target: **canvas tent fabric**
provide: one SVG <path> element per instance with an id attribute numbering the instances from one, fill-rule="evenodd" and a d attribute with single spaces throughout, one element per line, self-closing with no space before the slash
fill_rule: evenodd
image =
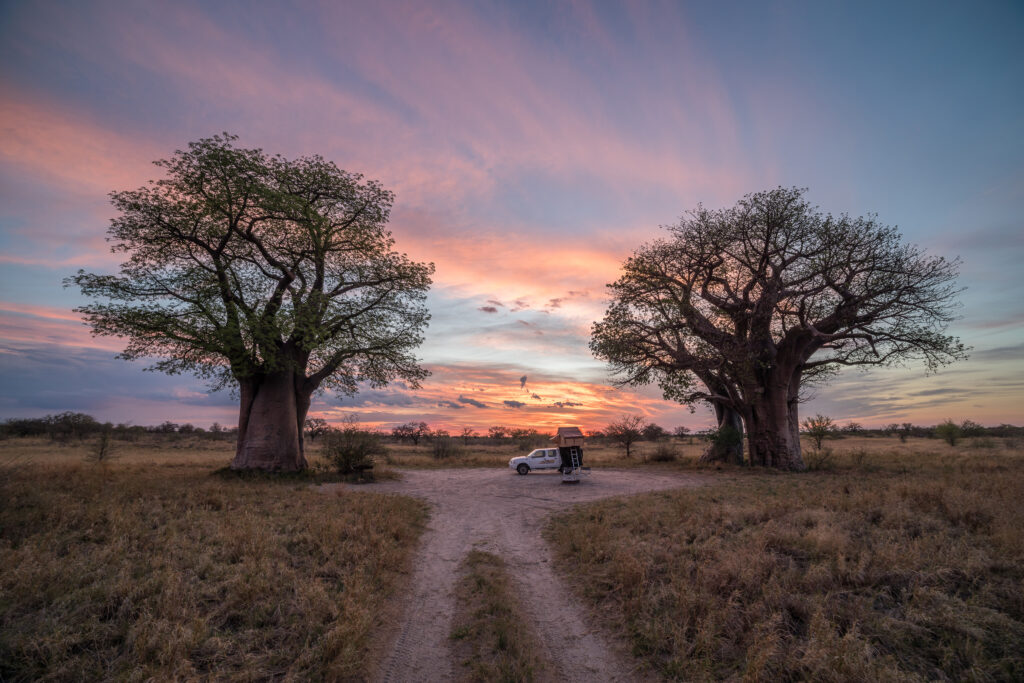
<path id="1" fill-rule="evenodd" d="M 577 427 L 559 427 L 553 440 L 561 448 L 574 446 L 579 447 L 583 446 L 584 437 L 582 431 Z"/>

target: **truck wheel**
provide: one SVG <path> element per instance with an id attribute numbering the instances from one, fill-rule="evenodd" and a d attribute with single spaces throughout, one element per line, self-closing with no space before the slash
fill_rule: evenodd
<path id="1" fill-rule="evenodd" d="M 519 475 L 527 475 L 530 470 L 529 466 L 526 463 L 517 465 L 517 471 Z"/>

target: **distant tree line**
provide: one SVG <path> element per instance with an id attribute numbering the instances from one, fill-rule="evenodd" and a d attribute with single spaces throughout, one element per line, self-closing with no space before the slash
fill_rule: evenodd
<path id="1" fill-rule="evenodd" d="M 166 421 L 156 425 L 134 425 L 122 423 L 101 422 L 86 413 L 68 411 L 36 418 L 10 418 L 0 423 L 0 438 L 25 437 L 46 437 L 57 442 L 70 442 L 105 433 L 118 440 L 135 441 L 146 435 L 178 438 L 189 435 L 204 439 L 229 441 L 237 438 L 237 428 L 214 423 L 207 428 L 185 423 Z M 969 419 L 957 423 L 949 419 L 937 425 L 915 425 L 909 422 L 888 424 L 875 428 L 866 428 L 854 421 L 840 425 L 827 416 L 817 415 L 803 421 L 801 432 L 819 444 L 821 439 L 838 439 L 857 436 L 900 439 L 917 438 L 940 439 L 954 446 L 959 439 L 981 437 L 1004 438 L 1024 438 L 1024 427 L 1009 424 L 987 427 Z M 417 446 L 442 442 L 458 443 L 463 446 L 476 445 L 500 446 L 514 444 L 523 451 L 548 445 L 553 435 L 531 428 L 494 425 L 481 432 L 468 426 L 454 432 L 419 421 L 400 424 L 388 430 L 360 429 L 373 433 L 380 439 Z M 713 445 L 717 442 L 743 440 L 741 432 L 732 433 L 728 428 L 695 430 L 682 425 L 669 430 L 638 415 L 625 415 L 601 428 L 587 431 L 589 443 L 620 446 L 631 457 L 633 444 L 641 442 L 660 443 L 674 439 L 691 441 L 698 439 Z M 324 418 L 308 418 L 305 422 L 305 436 L 314 443 L 332 431 L 332 427 Z"/>
<path id="2" fill-rule="evenodd" d="M 47 437 L 54 441 L 62 443 L 85 439 L 100 434 L 107 434 L 119 440 L 134 441 L 146 435 L 180 436 L 193 435 L 214 440 L 218 439 L 231 440 L 237 436 L 237 427 L 224 427 L 215 422 L 208 428 L 198 427 L 188 423 L 180 424 L 168 421 L 155 425 L 144 426 L 121 423 L 101 422 L 86 413 L 68 411 L 36 418 L 10 418 L 0 424 L 0 438 L 23 437 Z"/>
<path id="3" fill-rule="evenodd" d="M 990 437 L 995 438 L 1017 438 L 1024 437 L 1024 428 L 1004 423 L 994 427 L 985 427 L 969 418 L 957 423 L 950 419 L 933 426 L 915 425 L 909 422 L 888 424 L 876 429 L 866 429 L 854 421 L 840 426 L 830 418 L 819 414 L 813 417 L 805 419 L 801 424 L 801 432 L 813 440 L 816 448 L 820 449 L 823 440 L 841 438 L 848 436 L 894 437 L 905 443 L 909 437 L 931 439 L 938 438 L 953 446 L 962 438 Z"/>

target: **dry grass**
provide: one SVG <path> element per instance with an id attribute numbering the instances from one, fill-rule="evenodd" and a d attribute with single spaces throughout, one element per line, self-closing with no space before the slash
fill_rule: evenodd
<path id="1" fill-rule="evenodd" d="M 524 619 L 509 580 L 506 566 L 500 557 L 474 549 L 466 556 L 457 588 L 457 609 L 451 638 L 454 642 L 454 651 L 463 668 L 459 680 L 478 681 L 527 682 L 536 680 L 543 675 L 547 667 L 539 655 L 538 640 L 531 627 Z"/>
<path id="2" fill-rule="evenodd" d="M 226 468 L 235 454 L 235 442 L 230 440 L 214 440 L 191 435 L 160 435 L 143 435 L 134 443 L 113 439 L 108 461 L 117 466 L 143 465 L 148 466 Z M 61 444 L 44 437 L 16 438 L 0 441 L 0 478 L 4 472 L 27 464 L 48 465 L 61 465 L 76 464 L 92 460 L 98 437 Z M 338 475 L 323 453 L 323 439 L 306 444 L 306 455 L 311 467 L 303 476 L 311 481 L 344 481 L 348 483 L 366 483 L 397 478 L 398 474 L 384 462 L 376 462 L 373 469 L 342 476 Z"/>
<path id="3" fill-rule="evenodd" d="M 663 676 L 681 680 L 731 679 L 760 680 L 1023 680 L 1024 670 L 1024 513 L 1019 500 L 1024 488 L 1024 453 L 1003 448 L 954 449 L 932 440 L 911 440 L 907 445 L 873 438 L 830 443 L 836 449 L 829 470 L 798 475 L 734 474 L 717 487 L 605 501 L 581 507 L 557 519 L 549 531 L 564 566 L 579 578 L 574 583 L 628 637 L 635 653 Z"/>
<path id="4" fill-rule="evenodd" d="M 218 441 L 189 436 L 147 435 L 135 443 L 112 439 L 110 460 L 119 465 L 136 464 L 186 466 L 226 466 L 233 458 L 235 445 L 233 441 Z M 16 460 L 21 464 L 58 465 L 80 463 L 88 459 L 95 447 L 98 437 L 62 444 L 43 437 L 13 438 L 0 441 L 0 459 Z"/>
<path id="5" fill-rule="evenodd" d="M 424 505 L 407 498 L 356 493 L 328 496 L 310 489 L 306 482 L 217 477 L 210 472 L 226 463 L 222 452 L 183 452 L 177 460 L 158 452 L 155 464 L 141 464 L 154 454 L 121 451 L 110 465 L 84 464 L 71 447 L 52 453 L 33 444 L 9 442 L 0 449 L 20 463 L 4 470 L 0 485 L 0 680 L 195 679 L 333 679 L 362 676 L 375 618 L 407 562 L 425 518 Z"/>

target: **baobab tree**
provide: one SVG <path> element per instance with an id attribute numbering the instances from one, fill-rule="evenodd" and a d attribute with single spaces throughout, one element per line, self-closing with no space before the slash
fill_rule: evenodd
<path id="1" fill-rule="evenodd" d="M 118 275 L 79 273 L 65 282 L 79 286 L 85 295 L 103 300 L 78 308 L 95 334 L 125 337 L 128 345 L 120 355 L 124 359 L 158 358 L 152 368 L 172 374 L 189 372 L 211 381 L 214 388 L 234 386 L 240 397 L 238 440 L 232 468 L 293 471 L 305 468 L 302 428 L 314 393 L 328 387 L 345 394 L 354 393 L 361 381 L 377 387 L 399 378 L 415 388 L 427 374 L 413 355 L 429 318 L 424 303 L 434 265 L 418 263 L 392 249 L 394 242 L 386 227 L 394 196 L 375 181 L 367 181 L 316 155 L 292 160 L 232 145 L 236 137 L 226 134 L 196 141 L 169 159 L 156 162 L 167 176 L 141 188 L 110 194 L 118 214 L 108 231 L 113 250 L 127 255 Z"/>
<path id="2" fill-rule="evenodd" d="M 667 397 L 689 405 L 706 401 L 716 408 L 720 425 L 741 420 L 746 432 L 750 463 L 786 469 L 804 469 L 800 451 L 798 410 L 802 390 L 809 382 L 824 381 L 842 367 L 884 365 L 920 360 L 930 370 L 967 356 L 963 343 L 945 333 L 956 303 L 958 261 L 929 255 L 918 247 L 904 243 L 897 229 L 877 223 L 876 218 L 823 215 L 804 200 L 804 190 L 779 188 L 746 196 L 733 207 L 716 211 L 699 207 L 668 228 L 669 237 L 644 245 L 625 263 L 623 276 L 610 286 L 613 298 L 604 318 L 593 326 L 592 352 L 609 363 L 621 384 L 659 383 Z"/>

